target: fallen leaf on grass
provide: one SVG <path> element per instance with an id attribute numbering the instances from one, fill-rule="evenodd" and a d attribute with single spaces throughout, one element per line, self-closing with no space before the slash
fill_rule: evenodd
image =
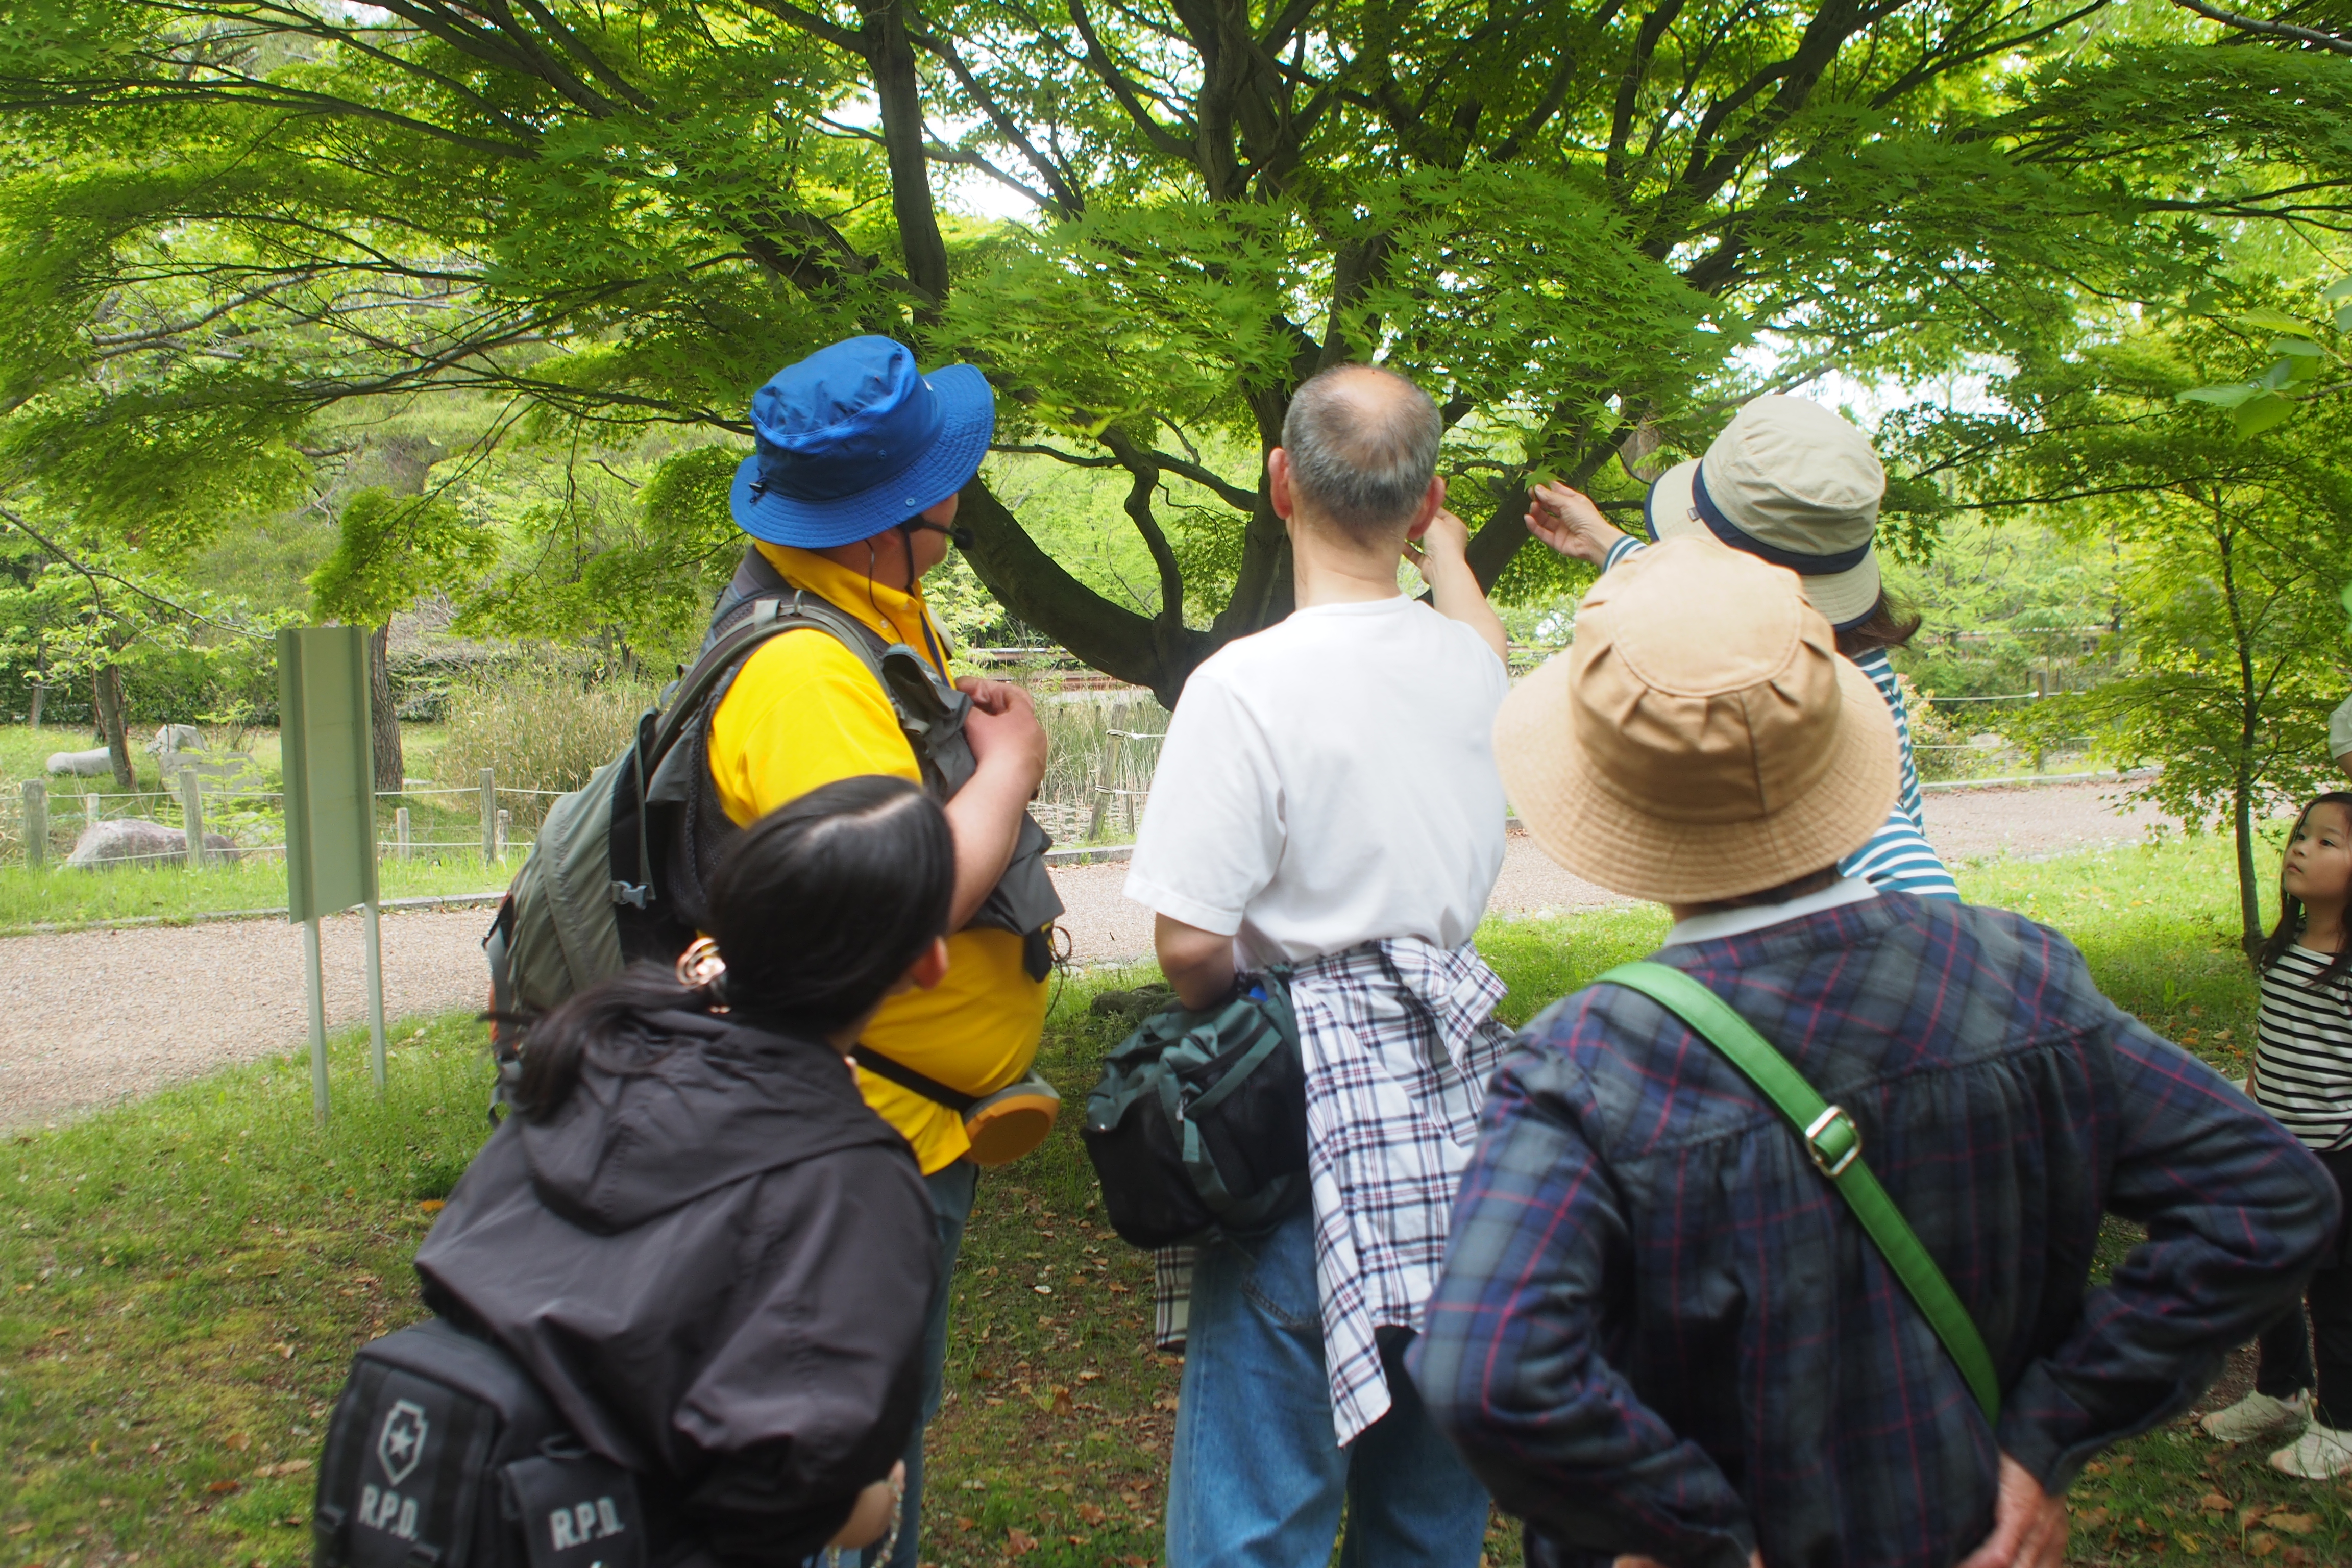
<path id="1" fill-rule="evenodd" d="M 2097 1530 L 2108 1522 L 2109 1511 L 2104 1505 L 2078 1516 L 2075 1521 L 2078 1527 L 2086 1530 Z"/>
<path id="2" fill-rule="evenodd" d="M 2109 1466 L 2105 1463 L 2095 1460 L 2087 1463 L 2083 1467 L 2084 1473 L 2098 1475 L 2105 1475 L 2109 1473 Z"/>
<path id="3" fill-rule="evenodd" d="M 2247 1549 L 2249 1555 L 2258 1559 L 2266 1558 L 2277 1551 L 2280 1543 L 2276 1536 L 2265 1531 L 2255 1533 L 2248 1539 Z"/>
<path id="4" fill-rule="evenodd" d="M 222 1479 L 210 1482 L 205 1489 L 208 1493 L 215 1495 L 225 1495 L 241 1489 L 241 1483 L 232 1479 Z"/>
<path id="5" fill-rule="evenodd" d="M 6 1533 L 11 1537 L 17 1536 L 29 1532 L 36 1528 L 34 1522 L 28 1521 L 9 1527 Z"/>
<path id="6" fill-rule="evenodd" d="M 312 1461 L 306 1458 L 293 1458 L 273 1465 L 265 1465 L 257 1468 L 256 1474 L 264 1477 L 282 1477 L 299 1474 L 311 1469 Z"/>
<path id="7" fill-rule="evenodd" d="M 2230 1507 L 2230 1500 L 2224 1496 L 2217 1492 L 2209 1492 L 2200 1500 L 2200 1508 L 2207 1511 L 2226 1512 Z"/>
<path id="8" fill-rule="evenodd" d="M 1100 1379 L 1104 1374 L 1097 1370 L 1084 1370 L 1077 1373 L 1078 1380 L 1083 1383 L 1095 1381 Z"/>
<path id="9" fill-rule="evenodd" d="M 1024 1555 L 1036 1549 L 1039 1543 L 1037 1539 L 1018 1528 L 1014 1527 L 1007 1530 L 1007 1549 L 1015 1556 Z"/>
<path id="10" fill-rule="evenodd" d="M 433 1213 L 441 1211 L 446 1205 L 444 1200 L 435 1199 L 428 1199 L 420 1201 L 418 1207 L 425 1212 Z"/>
<path id="11" fill-rule="evenodd" d="M 2241 1510 L 2238 1517 L 2242 1528 L 2247 1527 L 2263 1519 L 2269 1510 L 2271 1505 L 2261 1503 L 2255 1503 Z"/>
<path id="12" fill-rule="evenodd" d="M 251 1445 L 251 1436 L 243 1433 L 236 1433 L 229 1436 L 225 1441 L 226 1447 L 233 1450 L 241 1452 L 249 1448 Z"/>
<path id="13" fill-rule="evenodd" d="M 1154 1400 L 1152 1408 L 1156 1410 L 1168 1411 L 1176 1411 L 1179 1407 L 1179 1401 L 1176 1395 L 1163 1395 Z"/>
<path id="14" fill-rule="evenodd" d="M 2269 1514 L 2263 1521 L 2272 1529 L 2297 1535 L 2306 1535 L 2315 1531 L 2321 1521 L 2317 1515 L 2279 1511 Z"/>
<path id="15" fill-rule="evenodd" d="M 1075 1510 L 1083 1522 L 1090 1526 L 1100 1526 L 1108 1517 L 1107 1511 L 1097 1505 L 1088 1502 L 1078 1503 Z"/>

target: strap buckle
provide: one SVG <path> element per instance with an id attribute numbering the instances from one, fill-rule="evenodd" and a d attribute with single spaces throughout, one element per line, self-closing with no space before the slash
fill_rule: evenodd
<path id="1" fill-rule="evenodd" d="M 1843 1174 L 1861 1154 L 1862 1140 L 1857 1124 L 1841 1106 L 1830 1105 L 1803 1130 L 1807 1151 L 1817 1169 L 1826 1177 L 1834 1180 Z"/>

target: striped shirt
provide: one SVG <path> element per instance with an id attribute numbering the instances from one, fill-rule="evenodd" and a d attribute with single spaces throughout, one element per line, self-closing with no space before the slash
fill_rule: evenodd
<path id="1" fill-rule="evenodd" d="M 1953 878 L 1925 835 L 1922 799 L 1905 701 L 1890 658 L 1885 649 L 1874 649 L 1851 660 L 1867 675 L 1892 712 L 1897 737 L 1900 774 L 1899 796 L 1888 817 L 1870 839 L 1839 864 L 1840 874 L 1863 879 L 1882 889 L 1958 901 L 1959 898 Z M 1603 572 L 1610 571 L 1645 547 L 1643 542 L 1628 536 L 1612 546 L 1604 559 Z"/>
<path id="2" fill-rule="evenodd" d="M 2330 1152 L 2352 1143 L 2352 977 L 2340 976 L 2321 991 L 2315 984 L 2334 956 L 2294 944 L 2263 974 L 2257 1029 L 2255 1099 L 2307 1147 Z"/>

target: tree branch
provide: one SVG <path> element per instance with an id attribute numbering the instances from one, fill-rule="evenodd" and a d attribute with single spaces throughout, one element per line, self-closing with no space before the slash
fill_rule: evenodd
<path id="1" fill-rule="evenodd" d="M 231 623 L 222 622 L 157 595 L 132 580 L 104 568 L 91 566 L 41 533 L 18 514 L 5 507 L 0 507 L 0 520 L 16 527 L 58 561 L 90 582 L 100 610 L 105 605 L 97 584 L 102 579 L 118 584 L 133 594 L 176 615 L 236 636 L 261 640 L 271 635 Z"/>
<path id="2" fill-rule="evenodd" d="M 2230 28 L 2249 34 L 2283 39 L 2341 54 L 2352 55 L 2352 38 L 2280 22 L 2263 20 L 2228 11 L 2201 0 L 2172 0 L 2176 5 Z"/>

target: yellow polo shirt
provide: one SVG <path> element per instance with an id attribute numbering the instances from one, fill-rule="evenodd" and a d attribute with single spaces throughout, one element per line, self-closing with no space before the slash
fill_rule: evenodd
<path id="1" fill-rule="evenodd" d="M 919 782 L 919 766 L 888 700 L 864 662 L 826 632 L 800 630 L 772 637 L 744 663 L 713 718 L 708 754 L 719 799 L 740 826 L 829 782 L 863 774 L 886 774 Z M 992 1092 L 1022 1078 L 1034 1058 L 1047 1005 L 1048 988 L 1024 970 L 1022 937 L 989 928 L 949 936 L 950 968 L 940 986 L 889 998 L 863 1037 L 871 1048 L 953 1089 L 976 1095 Z M 881 584 L 813 552 L 761 542 L 758 549 L 791 584 L 816 594 L 891 641 L 903 642 L 936 665 L 945 637 L 925 636 L 928 614 L 920 597 Z M 908 1138 L 926 1174 L 950 1164 L 969 1150 L 961 1117 L 934 1101 L 861 1070 L 860 1086 L 869 1105 Z"/>

